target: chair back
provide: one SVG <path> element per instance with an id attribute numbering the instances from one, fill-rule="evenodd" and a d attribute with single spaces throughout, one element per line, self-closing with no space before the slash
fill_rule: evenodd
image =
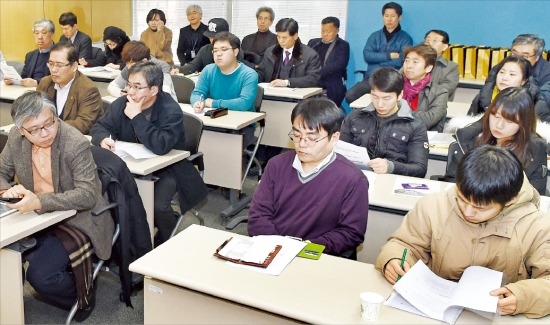
<path id="1" fill-rule="evenodd" d="M 203 130 L 203 124 L 202 120 L 195 116 L 184 112 L 183 115 L 183 124 L 185 135 L 185 150 L 190 152 L 191 155 L 196 154 L 198 150 L 199 145 Z"/>
<path id="2" fill-rule="evenodd" d="M 103 54 L 103 50 L 100 48 L 96 47 L 92 47 L 92 57 L 93 59 L 97 59 L 101 58 L 102 54 Z"/>
<path id="3" fill-rule="evenodd" d="M 254 103 L 254 105 L 256 112 L 260 112 L 262 104 L 264 93 L 264 88 L 260 86 L 258 86 L 257 94 Z"/>
<path id="4" fill-rule="evenodd" d="M 186 77 L 178 75 L 171 75 L 173 85 L 176 95 L 177 99 L 179 103 L 190 104 L 190 99 L 191 93 L 195 87 L 195 83 L 190 79 Z"/>

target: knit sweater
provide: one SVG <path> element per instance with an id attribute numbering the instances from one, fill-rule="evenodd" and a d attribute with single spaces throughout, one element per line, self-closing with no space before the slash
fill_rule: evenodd
<path id="1" fill-rule="evenodd" d="M 326 246 L 325 253 L 337 255 L 356 247 L 363 242 L 367 223 L 368 209 L 368 180 L 361 171 L 344 157 L 336 153 L 336 158 L 305 183 L 301 181 L 297 170 L 291 167 L 296 154 L 293 150 L 274 157 L 270 160 L 260 183 L 254 195 L 249 213 L 248 226 L 248 235 L 286 235 L 298 237 Z"/>

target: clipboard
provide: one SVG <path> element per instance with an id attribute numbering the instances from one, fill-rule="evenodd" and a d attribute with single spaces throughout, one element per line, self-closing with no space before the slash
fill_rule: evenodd
<path id="1" fill-rule="evenodd" d="M 261 263 L 252 262 L 241 259 L 233 258 L 220 254 L 220 251 L 234 238 L 231 237 L 225 241 L 218 247 L 213 255 L 217 257 L 237 264 L 241 264 L 255 266 L 265 268 L 267 268 L 271 263 L 282 248 L 282 245 L 275 245 L 273 249 L 267 256 L 263 262 Z"/>

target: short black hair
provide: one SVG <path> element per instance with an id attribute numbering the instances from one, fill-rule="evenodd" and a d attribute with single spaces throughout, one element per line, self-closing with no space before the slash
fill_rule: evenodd
<path id="1" fill-rule="evenodd" d="M 67 50 L 67 59 L 69 62 L 71 64 L 78 61 L 79 59 L 79 53 L 75 48 L 73 44 L 69 42 L 61 42 L 54 44 L 51 49 L 50 52 L 54 52 L 58 51 Z"/>
<path id="2" fill-rule="evenodd" d="M 340 131 L 340 130 L 344 117 L 342 110 L 331 100 L 324 98 L 308 98 L 298 103 L 293 110 L 291 114 L 291 124 L 299 116 L 301 117 L 303 126 L 312 130 L 319 131 L 323 129 L 327 131 L 329 137 L 336 132 Z"/>
<path id="3" fill-rule="evenodd" d="M 386 9 L 394 9 L 396 12 L 398 16 L 402 16 L 402 6 L 397 3 L 393 2 L 388 2 L 390 3 L 386 3 L 382 8 L 382 15 L 384 15 Z"/>
<path id="4" fill-rule="evenodd" d="M 399 97 L 404 87 L 404 81 L 403 77 L 395 68 L 385 67 L 375 70 L 369 79 L 369 86 L 371 90 L 375 89 L 382 92 L 389 93 L 396 93 Z"/>
<path id="5" fill-rule="evenodd" d="M 156 9 L 151 9 L 147 15 L 146 19 L 146 23 L 147 23 L 152 20 L 156 16 L 154 15 L 158 15 L 161 20 L 162 20 L 165 25 L 166 23 L 166 19 L 165 14 L 162 10 L 158 9 L 154 8 Z"/>
<path id="6" fill-rule="evenodd" d="M 61 13 L 59 20 L 59 24 L 63 26 L 67 25 L 74 26 L 76 23 L 77 25 L 77 16 L 73 13 L 71 12 Z"/>
<path id="7" fill-rule="evenodd" d="M 299 27 L 297 21 L 291 18 L 284 18 L 280 20 L 276 24 L 275 28 L 276 32 L 289 32 L 289 35 L 292 36 L 299 32 L 298 31 Z"/>
<path id="8" fill-rule="evenodd" d="M 331 23 L 335 26 L 333 27 L 340 28 L 340 20 L 336 17 L 331 16 L 324 18 L 321 23 L 323 25 Z"/>
<path id="9" fill-rule="evenodd" d="M 241 43 L 239 38 L 235 35 L 229 32 L 220 32 L 216 34 L 215 34 L 214 38 L 212 42 L 212 48 L 216 42 L 219 41 L 228 41 L 232 48 L 240 49 Z"/>
<path id="10" fill-rule="evenodd" d="M 519 192 L 522 186 L 524 179 L 524 174 L 521 162 L 510 150 L 488 145 L 483 145 L 467 152 L 458 165 L 456 177 L 457 188 L 464 197 L 475 204 L 484 205 L 493 203 L 497 203 L 503 206 L 514 198 Z"/>
<path id="11" fill-rule="evenodd" d="M 150 61 L 141 61 L 131 66 L 128 71 L 129 76 L 137 73 L 141 73 L 143 77 L 146 81 L 148 87 L 157 86 L 159 93 L 162 91 L 164 75 L 161 68 L 155 63 L 149 60 Z"/>
<path id="12" fill-rule="evenodd" d="M 442 30 L 432 29 L 426 33 L 424 38 L 426 38 L 429 34 L 433 32 L 434 33 L 438 34 L 438 35 L 442 36 L 442 43 L 447 44 L 449 44 L 449 37 L 448 33 Z"/>

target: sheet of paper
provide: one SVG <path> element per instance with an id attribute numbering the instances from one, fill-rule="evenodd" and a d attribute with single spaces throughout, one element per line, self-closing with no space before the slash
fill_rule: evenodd
<path id="1" fill-rule="evenodd" d="M 114 72 L 119 70 L 115 69 L 114 69 L 110 67 L 104 66 L 89 67 L 79 66 L 79 68 L 78 69 L 83 72 L 99 72 L 103 71 Z"/>
<path id="2" fill-rule="evenodd" d="M 226 263 L 232 266 L 244 268 L 258 272 L 273 275 L 279 275 L 286 267 L 306 245 L 306 243 L 298 240 L 296 240 L 281 236 L 269 235 L 265 235 L 261 236 L 257 236 L 253 237 L 253 241 L 266 242 L 272 245 L 281 245 L 282 248 L 268 267 L 264 268 L 234 263 L 227 261 Z"/>
<path id="3" fill-rule="evenodd" d="M 497 313 L 498 297 L 489 295 L 490 291 L 502 287 L 503 272 L 493 270 L 479 266 L 469 266 L 464 272 L 459 282 L 460 285 L 457 288 L 450 303 L 453 305 L 458 305 L 484 312 Z M 479 294 L 472 294 L 472 292 L 479 292 Z"/>
<path id="4" fill-rule="evenodd" d="M 393 193 L 398 195 L 411 196 L 423 196 L 427 194 L 439 192 L 441 189 L 440 183 L 426 179 L 414 179 L 413 183 L 410 179 L 397 177 L 394 184 Z"/>
<path id="5" fill-rule="evenodd" d="M 428 138 L 430 147 L 435 147 L 448 148 L 450 144 L 451 143 L 455 141 L 456 141 L 452 134 L 450 133 L 441 133 L 434 131 L 428 131 Z"/>
<path id="6" fill-rule="evenodd" d="M 10 66 L 6 64 L 0 64 L 0 68 L 4 76 L 4 77 L 8 77 L 12 82 L 15 85 L 21 85 L 21 80 L 22 78 L 13 66 Z"/>
<path id="7" fill-rule="evenodd" d="M 115 152 L 119 157 L 124 158 L 130 156 L 135 159 L 142 159 L 155 157 L 159 156 L 152 152 L 143 145 L 142 144 L 126 142 L 122 141 L 116 141 L 115 146 L 116 149 Z"/>
<path id="8" fill-rule="evenodd" d="M 336 145 L 334 151 L 342 155 L 352 162 L 362 170 L 370 169 L 368 165 L 370 158 L 367 151 L 365 147 L 359 146 L 339 140 Z"/>
<path id="9" fill-rule="evenodd" d="M 283 90 L 291 91 L 295 91 L 296 89 L 297 88 L 282 87 L 278 87 L 270 86 L 270 83 L 259 83 L 258 85 L 263 88 L 266 89 L 279 89 L 285 91 Z"/>
<path id="10" fill-rule="evenodd" d="M 204 114 L 208 111 L 212 110 L 212 108 L 206 108 L 201 112 L 197 113 L 192 106 L 193 105 L 187 104 L 183 104 L 181 103 L 179 104 L 183 112 L 194 115 L 199 116 L 204 116 Z"/>
<path id="11" fill-rule="evenodd" d="M 407 301 L 416 308 L 432 318 L 445 321 L 451 324 L 455 322 L 463 309 L 462 307 L 450 307 L 450 301 L 458 284 L 455 282 L 441 278 L 432 272 L 422 261 L 419 261 L 394 285 L 394 289 Z"/>

